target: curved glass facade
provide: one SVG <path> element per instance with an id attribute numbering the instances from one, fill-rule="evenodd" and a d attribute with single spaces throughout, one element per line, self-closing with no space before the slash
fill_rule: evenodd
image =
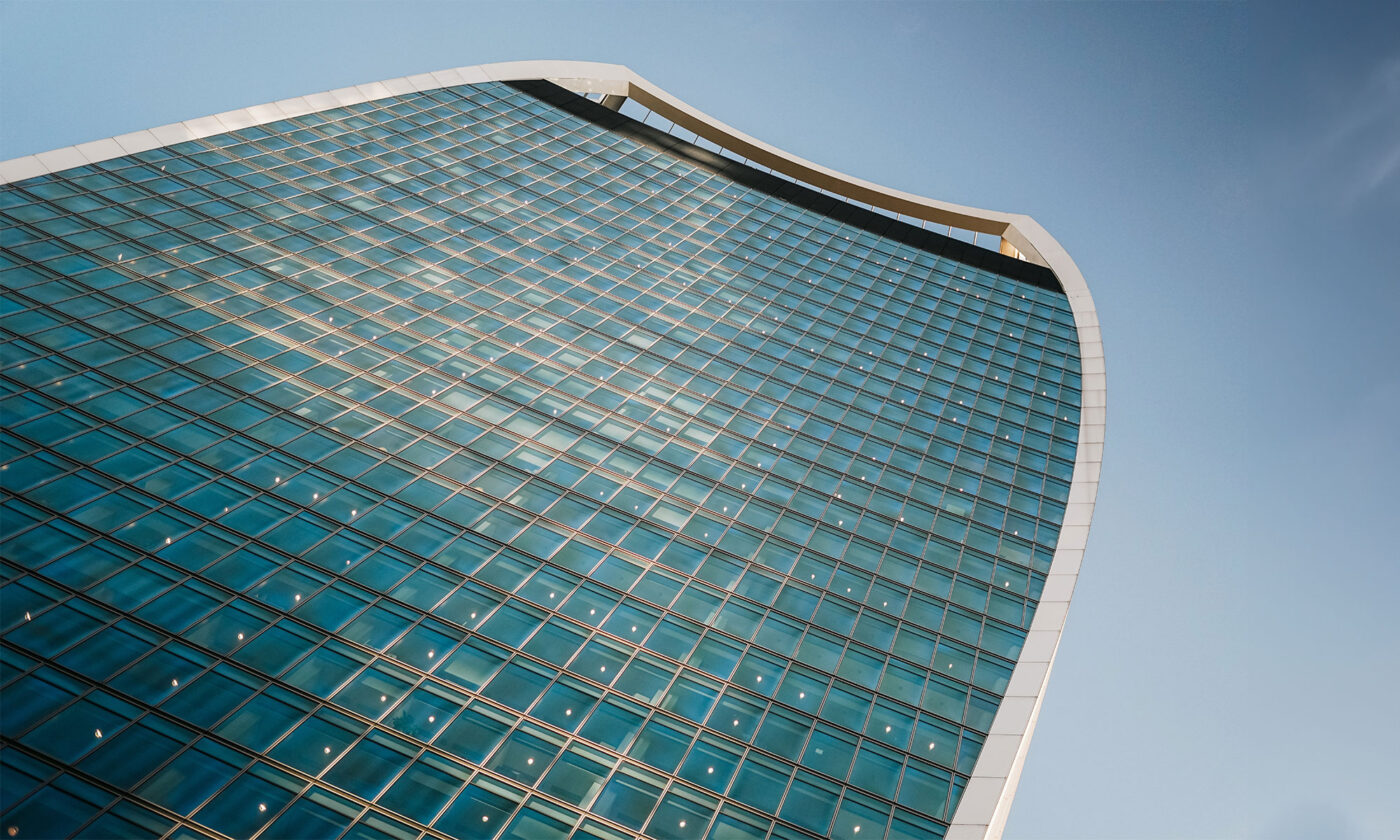
<path id="1" fill-rule="evenodd" d="M 8 836 L 457 838 L 941 838 L 986 736 L 1029 626 L 1063 519 L 1079 430 L 1079 357 L 1071 308 L 1049 272 L 861 210 L 690 146 L 544 83 L 488 83 L 374 100 L 41 176 L 0 188 L 0 392 L 3 553 L 3 828 Z"/>

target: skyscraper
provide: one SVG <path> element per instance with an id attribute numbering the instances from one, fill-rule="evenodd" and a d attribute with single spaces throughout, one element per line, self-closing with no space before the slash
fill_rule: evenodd
<path id="1" fill-rule="evenodd" d="M 888 191 L 779 152 L 689 108 L 620 66 L 526 61 L 446 71 L 256 107 L 0 164 L 3 550 L 3 812 L 6 836 L 458 838 L 962 838 L 999 836 L 1050 669 L 1093 511 L 1104 418 L 1104 365 L 1092 303 L 1075 264 L 1035 222 Z"/>

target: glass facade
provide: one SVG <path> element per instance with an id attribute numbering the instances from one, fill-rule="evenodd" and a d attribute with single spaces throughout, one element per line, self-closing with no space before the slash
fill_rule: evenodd
<path id="1" fill-rule="evenodd" d="M 0 512 L 3 541 L 0 825 L 9 837 L 453 838 L 839 838 L 913 840 L 942 837 L 986 736 L 1031 621 L 1064 515 L 1079 430 L 1080 373 L 1074 321 L 1065 294 L 1031 267 L 859 210 L 710 155 L 556 88 L 488 83 L 378 99 L 32 178 L 0 188 Z"/>

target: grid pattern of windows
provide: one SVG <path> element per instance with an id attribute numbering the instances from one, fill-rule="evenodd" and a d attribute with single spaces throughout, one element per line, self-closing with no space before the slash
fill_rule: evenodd
<path id="1" fill-rule="evenodd" d="M 1065 295 L 905 244 L 781 199 L 504 84 L 441 89 L 335 109 L 30 179 L 0 189 L 0 455 L 3 826 L 9 836 L 460 838 L 941 838 L 990 726 L 1036 606 L 1067 501 L 1080 409 L 1078 346 Z"/>

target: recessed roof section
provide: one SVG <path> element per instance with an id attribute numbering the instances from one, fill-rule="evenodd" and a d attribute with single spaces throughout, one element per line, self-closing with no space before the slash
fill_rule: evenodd
<path id="1" fill-rule="evenodd" d="M 1000 250 L 990 250 L 977 242 L 991 235 L 944 225 L 946 232 L 930 226 L 928 221 L 902 215 L 883 206 L 861 203 L 758 163 L 640 104 L 637 100 L 606 92 L 573 92 L 551 80 L 515 80 L 507 84 L 613 132 L 626 135 L 637 141 L 666 151 L 749 187 L 853 226 L 945 257 L 1052 291 L 1062 290 L 1050 269 L 1026 260 L 1000 237 L 992 236 L 992 241 L 1001 243 Z"/>

